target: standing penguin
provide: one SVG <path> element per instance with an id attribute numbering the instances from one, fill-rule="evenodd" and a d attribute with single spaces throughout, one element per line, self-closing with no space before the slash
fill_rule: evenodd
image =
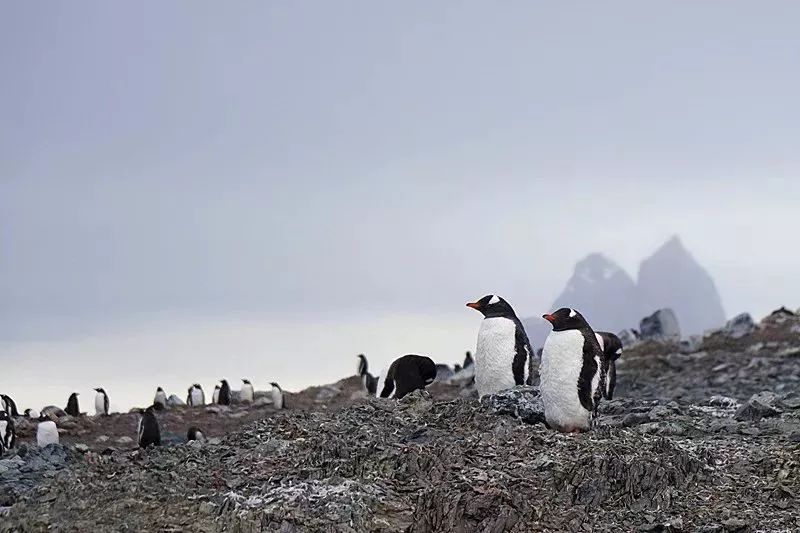
<path id="1" fill-rule="evenodd" d="M 607 370 L 602 351 L 594 332 L 581 314 L 574 309 L 562 308 L 551 314 L 542 315 L 552 324 L 553 329 L 547 337 L 543 350 L 540 372 L 541 376 L 541 383 L 540 387 L 546 420 L 549 426 L 563 432 L 576 432 L 590 428 L 591 415 L 595 412 L 605 387 L 605 374 Z"/>
<path id="2" fill-rule="evenodd" d="M 219 402 L 220 384 L 216 384 L 214 390 L 212 394 L 212 403 L 214 404 L 218 404 Z"/>
<path id="3" fill-rule="evenodd" d="M 0 403 L 0 408 L 5 411 L 11 417 L 19 417 L 20 415 L 17 409 L 17 407 L 14 401 L 10 396 L 3 394 L 0 397 L 1 402 Z"/>
<path id="4" fill-rule="evenodd" d="M 280 386 L 275 382 L 271 382 L 272 389 L 271 394 L 273 405 L 276 409 L 285 409 L 285 400 L 283 392 Z"/>
<path id="5" fill-rule="evenodd" d="M 42 414 L 39 418 L 39 422 L 37 428 L 37 445 L 40 447 L 44 447 L 50 444 L 59 444 L 59 435 L 57 427 L 54 421 L 50 420 L 46 415 Z"/>
<path id="6" fill-rule="evenodd" d="M 154 399 L 153 406 L 156 410 L 164 410 L 167 406 L 167 398 L 165 392 L 162 387 L 158 386 Z"/>
<path id="7" fill-rule="evenodd" d="M 532 385 L 532 351 L 528 337 L 521 322 L 510 305 L 502 298 L 496 295 L 488 295 L 475 302 L 465 304 L 481 312 L 484 316 L 478 335 L 475 359 L 475 381 L 479 397 L 524 384 Z"/>
<path id="8" fill-rule="evenodd" d="M 4 451 L 15 447 L 16 439 L 15 425 L 12 415 L 4 410 L 0 410 L 0 458 L 4 453 Z"/>
<path id="9" fill-rule="evenodd" d="M 224 378 L 221 383 L 218 400 L 218 404 L 223 405 L 230 405 L 231 401 L 230 387 L 227 381 Z"/>
<path id="10" fill-rule="evenodd" d="M 189 393 L 187 399 L 187 404 L 191 406 L 201 406 L 205 404 L 204 392 L 200 384 L 193 384 L 189 389 Z"/>
<path id="11" fill-rule="evenodd" d="M 103 388 L 96 388 L 94 389 L 97 393 L 95 399 L 95 403 L 96 415 L 109 415 L 109 399 L 106 393 Z"/>
<path id="12" fill-rule="evenodd" d="M 462 367 L 464 369 L 468 368 L 474 364 L 474 360 L 470 351 L 466 351 L 465 357 L 464 360 Z"/>
<path id="13" fill-rule="evenodd" d="M 69 396 L 67 406 L 65 410 L 66 413 L 71 416 L 76 417 L 80 415 L 80 411 L 79 407 L 78 398 L 79 393 L 73 393 Z"/>
<path id="14" fill-rule="evenodd" d="M 606 384 L 603 394 L 604 398 L 612 400 L 616 382 L 616 360 L 620 358 L 623 352 L 623 348 L 621 340 L 617 335 L 607 332 L 597 332 L 595 333 L 608 366 L 608 370 L 605 382 Z"/>
<path id="15" fill-rule="evenodd" d="M 252 403 L 254 400 L 254 387 L 248 379 L 242 379 L 243 384 L 241 389 L 239 398 L 241 402 L 248 403 Z"/>
<path id="16" fill-rule="evenodd" d="M 418 389 L 423 389 L 434 381 L 437 375 L 436 364 L 429 357 L 411 354 L 407 354 L 397 359 L 389 366 L 380 394 L 381 399 L 393 397 L 399 399 L 403 398 L 407 394 Z"/>
<path id="17" fill-rule="evenodd" d="M 24 411 L 25 418 L 26 417 L 30 419 L 38 419 L 40 415 L 39 412 L 34 409 L 29 408 Z"/>
<path id="18" fill-rule="evenodd" d="M 142 448 L 147 448 L 147 446 L 152 445 L 161 446 L 161 441 L 160 430 L 157 418 L 154 413 L 155 404 L 144 410 L 139 421 L 138 434 L 138 445 Z"/>
<path id="19" fill-rule="evenodd" d="M 378 379 L 368 372 L 368 363 L 365 355 L 360 353 L 357 357 L 359 360 L 357 368 L 358 375 L 361 377 L 362 386 L 367 393 L 371 395 L 376 395 Z"/>

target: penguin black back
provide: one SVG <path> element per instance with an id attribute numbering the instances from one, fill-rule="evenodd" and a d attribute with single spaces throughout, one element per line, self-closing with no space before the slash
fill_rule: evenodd
<path id="1" fill-rule="evenodd" d="M 467 351 L 465 355 L 464 361 L 462 366 L 461 367 L 464 369 L 468 368 L 473 365 L 474 362 L 473 357 L 470 351 Z"/>
<path id="2" fill-rule="evenodd" d="M 17 407 L 14 401 L 10 396 L 4 394 L 0 395 L 0 399 L 2 399 L 2 403 L 3 409 L 8 413 L 10 417 L 19 417 L 20 415 L 17 409 Z"/>
<path id="3" fill-rule="evenodd" d="M 75 417 L 79 416 L 80 412 L 78 400 L 78 393 L 72 393 L 69 398 L 65 412 L 69 415 Z"/>
<path id="4" fill-rule="evenodd" d="M 357 375 L 361 376 L 365 375 L 368 371 L 368 362 L 364 354 L 360 354 L 356 357 L 358 357 Z"/>
<path id="5" fill-rule="evenodd" d="M 16 439 L 15 425 L 11 413 L 4 410 L 0 410 L 0 456 L 1 458 L 5 451 L 15 447 Z"/>
<path id="6" fill-rule="evenodd" d="M 607 399 L 612 400 L 616 382 L 616 361 L 621 357 L 623 350 L 622 343 L 618 336 L 612 333 L 600 331 L 596 333 L 599 342 L 603 351 L 604 363 L 607 367 L 605 386 L 603 392 L 603 396 Z"/>
<path id="7" fill-rule="evenodd" d="M 140 421 L 138 439 L 138 443 L 141 448 L 146 448 L 150 445 L 161 446 L 161 439 L 159 423 L 154 413 L 154 406 L 150 406 L 142 412 L 142 417 Z"/>
<path id="8" fill-rule="evenodd" d="M 394 394 L 395 398 L 400 399 L 414 390 L 423 389 L 435 380 L 437 373 L 436 364 L 429 357 L 412 354 L 408 354 L 399 358 L 392 363 L 386 375 L 384 387 L 380 394 L 381 398 L 386 398 Z"/>
<path id="9" fill-rule="evenodd" d="M 231 401 L 231 394 L 230 387 L 227 381 L 223 379 L 221 381 L 221 385 L 219 395 L 218 403 L 221 405 L 230 405 Z"/>

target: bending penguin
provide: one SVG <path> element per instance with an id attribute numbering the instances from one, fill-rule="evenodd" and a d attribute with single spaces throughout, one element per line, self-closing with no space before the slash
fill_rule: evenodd
<path id="1" fill-rule="evenodd" d="M 188 406 L 201 406 L 205 404 L 204 392 L 199 384 L 194 384 L 188 389 L 187 401 Z"/>
<path id="2" fill-rule="evenodd" d="M 214 404 L 218 404 L 219 402 L 220 384 L 216 384 L 214 390 L 212 394 L 212 403 Z"/>
<path id="3" fill-rule="evenodd" d="M 205 442 L 206 440 L 205 436 L 199 428 L 195 426 L 191 426 L 187 432 L 187 440 L 190 441 L 196 440 L 201 442 Z"/>
<path id="4" fill-rule="evenodd" d="M 241 388 L 239 398 L 241 402 L 252 403 L 254 399 L 254 387 L 248 379 L 242 379 L 243 384 Z"/>
<path id="5" fill-rule="evenodd" d="M 80 411 L 79 407 L 78 398 L 79 393 L 73 393 L 69 396 L 67 406 L 65 410 L 66 413 L 71 416 L 76 417 L 80 415 Z"/>
<path id="6" fill-rule="evenodd" d="M 96 388 L 94 389 L 97 393 L 95 399 L 95 405 L 96 415 L 109 415 L 109 399 L 106 393 L 103 388 Z"/>
<path id="7" fill-rule="evenodd" d="M 370 395 L 375 395 L 377 391 L 378 379 L 368 372 L 368 363 L 365 354 L 360 354 L 357 356 L 359 360 L 357 371 L 361 379 L 362 385 L 365 391 Z"/>
<path id="8" fill-rule="evenodd" d="M 57 427 L 54 421 L 50 420 L 44 413 L 39 418 L 39 422 L 37 428 L 37 445 L 40 447 L 44 447 L 50 444 L 59 444 L 59 435 Z"/>
<path id="9" fill-rule="evenodd" d="M 616 360 L 621 357 L 623 350 L 621 339 L 615 334 L 607 332 L 596 332 L 596 336 L 599 344 L 607 363 L 608 368 L 603 395 L 606 399 L 612 400 L 616 382 Z"/>
<path id="10" fill-rule="evenodd" d="M 15 425 L 11 413 L 4 410 L 0 410 L 0 456 L 1 458 L 5 451 L 15 447 L 16 439 Z"/>
<path id="11" fill-rule="evenodd" d="M 0 397 L 0 407 L 11 417 L 19 417 L 20 415 L 17 409 L 16 403 L 14 401 L 10 396 L 3 394 Z"/>
<path id="12" fill-rule="evenodd" d="M 157 418 L 154 413 L 155 404 L 154 404 L 143 411 L 139 421 L 138 434 L 138 445 L 142 448 L 146 448 L 151 445 L 161 446 L 161 441 L 160 430 Z"/>
<path id="13" fill-rule="evenodd" d="M 30 419 L 38 419 L 40 415 L 39 412 L 34 409 L 29 408 L 24 411 L 24 416 Z"/>
<path id="14" fill-rule="evenodd" d="M 218 404 L 223 405 L 230 405 L 231 401 L 230 387 L 227 381 L 224 379 L 220 381 L 221 385 L 218 397 Z"/>
<path id="15" fill-rule="evenodd" d="M 157 410 L 164 410 L 167 406 L 167 398 L 165 392 L 162 387 L 158 386 L 154 399 L 153 405 L 152 407 Z"/>
<path id="16" fill-rule="evenodd" d="M 380 393 L 380 398 L 393 398 L 400 399 L 414 390 L 423 389 L 434 381 L 437 375 L 436 364 L 429 357 L 412 354 L 408 354 L 397 359 L 392 363 L 387 372 Z"/>
<path id="17" fill-rule="evenodd" d="M 276 409 L 285 409 L 285 398 L 282 390 L 280 386 L 275 382 L 271 382 L 272 389 L 271 394 L 273 405 Z"/>
<path id="18" fill-rule="evenodd" d="M 477 347 L 474 361 L 475 371 L 475 381 L 479 397 L 524 384 L 532 385 L 533 363 L 531 345 L 523 326 L 510 305 L 502 298 L 496 295 L 488 295 L 475 302 L 465 304 L 485 315 L 478 332 Z M 465 358 L 465 368 L 468 363 Z"/>
<path id="19" fill-rule="evenodd" d="M 540 370 L 541 380 L 540 387 L 546 421 L 550 427 L 563 432 L 576 432 L 590 428 L 591 418 L 597 407 L 604 392 L 607 367 L 595 333 L 580 313 L 571 308 L 562 308 L 551 314 L 542 315 L 551 323 L 553 329 L 546 339 L 543 350 Z"/>

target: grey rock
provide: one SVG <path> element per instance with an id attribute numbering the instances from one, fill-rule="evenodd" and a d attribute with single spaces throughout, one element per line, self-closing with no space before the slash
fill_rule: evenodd
<path id="1" fill-rule="evenodd" d="M 681 340 L 679 345 L 679 349 L 681 353 L 686 354 L 690 354 L 698 352 L 701 348 L 703 343 L 703 337 L 699 335 L 692 335 L 686 339 Z"/>
<path id="2" fill-rule="evenodd" d="M 666 308 L 657 311 L 651 315 L 642 319 L 640 323 L 640 335 L 642 340 L 650 340 L 660 342 L 679 342 L 681 338 L 681 333 L 677 318 L 674 312 L 670 309 Z"/>
<path id="3" fill-rule="evenodd" d="M 723 329 L 723 333 L 727 336 L 734 339 L 738 339 L 750 334 L 756 330 L 756 325 L 752 317 L 749 313 L 741 313 L 727 322 Z"/>
<path id="4" fill-rule="evenodd" d="M 504 415 L 510 415 L 520 419 L 524 422 L 531 424 L 544 423 L 544 409 L 538 387 L 528 386 L 517 386 L 495 394 L 485 396 L 479 400 L 481 407 L 493 414 Z"/>
<path id="5" fill-rule="evenodd" d="M 88 452 L 89 448 L 86 444 L 80 443 L 74 445 L 74 449 L 79 452 L 84 454 Z"/>
<path id="6" fill-rule="evenodd" d="M 617 335 L 621 342 L 624 348 L 628 349 L 634 346 L 639 343 L 639 334 L 636 330 L 630 329 L 622 329 Z"/>
<path id="7" fill-rule="evenodd" d="M 181 398 L 174 394 L 171 394 L 167 399 L 167 407 L 173 408 L 176 407 L 185 406 L 186 404 Z"/>
<path id="8" fill-rule="evenodd" d="M 323 402 L 331 399 L 337 396 L 343 392 L 339 388 L 334 386 L 328 385 L 320 388 L 315 397 L 315 401 L 319 402 Z"/>
<path id="9" fill-rule="evenodd" d="M 117 438 L 115 441 L 116 443 L 122 445 L 131 444 L 134 442 L 133 438 L 132 438 L 128 436 L 124 436 Z"/>
<path id="10" fill-rule="evenodd" d="M 769 391 L 765 391 L 754 395 L 746 403 L 739 407 L 734 416 L 735 419 L 741 421 L 757 421 L 763 418 L 778 416 L 782 411 L 777 407 L 779 402 L 777 395 Z"/>

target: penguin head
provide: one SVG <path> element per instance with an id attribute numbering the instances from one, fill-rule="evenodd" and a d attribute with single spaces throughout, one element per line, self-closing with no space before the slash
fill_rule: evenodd
<path id="1" fill-rule="evenodd" d="M 9 416 L 7 412 L 4 410 L 0 410 L 0 420 L 9 420 Z"/>
<path id="2" fill-rule="evenodd" d="M 251 384 L 251 383 L 248 379 L 242 378 L 242 382 L 245 384 Z"/>
<path id="3" fill-rule="evenodd" d="M 157 387 L 157 392 L 164 392 L 162 388 L 163 387 L 158 386 L 160 387 Z"/>
<path id="4" fill-rule="evenodd" d="M 456 363 L 455 365 L 454 363 L 454 367 L 453 369 L 456 373 L 461 371 L 462 370 L 462 366 L 460 364 Z"/>
<path id="5" fill-rule="evenodd" d="M 546 314 L 542 317 L 553 325 L 553 331 L 562 331 L 576 329 L 583 329 L 589 327 L 588 324 L 582 315 L 576 310 L 569 308 L 561 308 L 551 314 Z"/>
<path id="6" fill-rule="evenodd" d="M 105 392 L 103 388 L 95 388 L 94 390 L 99 393 L 105 394 Z"/>
<path id="7" fill-rule="evenodd" d="M 77 398 L 79 395 L 79 393 L 75 392 L 74 392 L 70 395 L 70 399 L 74 399 L 73 398 L 77 400 Z"/>
<path id="8" fill-rule="evenodd" d="M 430 357 L 420 356 L 417 360 L 418 362 L 420 374 L 424 381 L 425 385 L 429 385 L 435 381 L 437 374 L 437 370 L 436 365 Z"/>
<path id="9" fill-rule="evenodd" d="M 202 388 L 200 384 L 193 384 L 193 387 L 197 389 L 202 390 Z"/>
<path id="10" fill-rule="evenodd" d="M 474 302 L 467 303 L 466 306 L 474 309 L 480 312 L 486 317 L 514 317 L 516 316 L 511 306 L 502 298 L 496 295 L 490 294 Z"/>
<path id="11" fill-rule="evenodd" d="M 279 390 L 281 390 L 280 386 L 275 382 L 270 382 L 271 386 Z"/>
<path id="12" fill-rule="evenodd" d="M 219 390 L 221 388 L 219 384 L 215 385 L 215 390 Z"/>

